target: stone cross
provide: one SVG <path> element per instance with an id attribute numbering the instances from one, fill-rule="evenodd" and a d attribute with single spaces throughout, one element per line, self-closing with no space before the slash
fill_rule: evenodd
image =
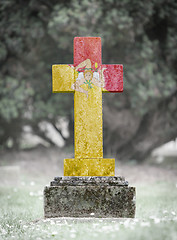
<path id="1" fill-rule="evenodd" d="M 103 140 L 102 117 L 102 92 L 123 92 L 123 66 L 118 64 L 107 65 L 102 64 L 101 49 L 101 38 L 97 37 L 74 37 L 74 64 L 62 65 L 53 65 L 52 67 L 53 93 L 64 92 L 74 92 L 74 135 L 75 157 L 74 159 L 64 159 L 64 176 L 114 176 L 115 172 L 115 159 L 107 159 L 103 158 Z"/>

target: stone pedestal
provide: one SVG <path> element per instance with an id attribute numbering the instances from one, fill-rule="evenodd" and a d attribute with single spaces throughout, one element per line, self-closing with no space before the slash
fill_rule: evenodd
<path id="1" fill-rule="evenodd" d="M 44 190 L 44 213 L 45 217 L 49 218 L 58 217 L 82 217 L 123 218 L 133 218 L 135 215 L 135 207 L 136 209 L 135 200 L 135 187 L 128 187 L 128 182 L 122 177 L 55 177 L 50 186 L 46 186 Z"/>

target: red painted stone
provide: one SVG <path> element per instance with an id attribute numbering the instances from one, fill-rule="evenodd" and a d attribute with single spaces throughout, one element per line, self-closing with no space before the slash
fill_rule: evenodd
<path id="1" fill-rule="evenodd" d="M 123 65 L 119 65 L 117 64 L 115 65 L 102 65 L 102 68 L 107 68 L 104 71 L 105 87 L 104 87 L 107 91 L 112 92 L 122 92 L 123 90 Z"/>

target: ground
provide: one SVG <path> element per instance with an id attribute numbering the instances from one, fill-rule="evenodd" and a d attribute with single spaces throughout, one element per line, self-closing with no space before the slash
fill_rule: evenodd
<path id="1" fill-rule="evenodd" d="M 72 239 L 83 240 L 98 239 L 155 239 L 159 240 L 168 239 L 177 239 L 177 206 L 176 202 L 177 196 L 177 161 L 170 162 L 156 163 L 152 160 L 139 165 L 134 160 L 126 163 L 116 162 L 116 175 L 124 176 L 131 186 L 135 186 L 137 191 L 136 219 L 96 219 L 92 218 L 82 219 L 43 219 L 43 188 L 56 176 L 61 176 L 63 173 L 63 159 L 73 156 L 68 150 L 62 151 L 56 148 L 47 149 L 41 147 L 33 150 L 17 152 L 0 152 L 0 239 L 60 239 L 65 240 Z"/>

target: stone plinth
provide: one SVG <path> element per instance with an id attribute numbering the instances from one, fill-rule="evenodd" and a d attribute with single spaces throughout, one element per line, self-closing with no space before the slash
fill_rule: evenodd
<path id="1" fill-rule="evenodd" d="M 50 186 L 46 186 L 44 190 L 44 213 L 45 217 L 49 218 L 58 217 L 97 217 L 110 218 L 108 217 L 117 218 L 133 218 L 135 215 L 135 187 L 128 187 L 128 182 L 122 177 L 55 177 Z"/>
<path id="2" fill-rule="evenodd" d="M 82 158 L 78 159 L 64 159 L 64 176 L 115 176 L 115 159 L 101 158 Z"/>

